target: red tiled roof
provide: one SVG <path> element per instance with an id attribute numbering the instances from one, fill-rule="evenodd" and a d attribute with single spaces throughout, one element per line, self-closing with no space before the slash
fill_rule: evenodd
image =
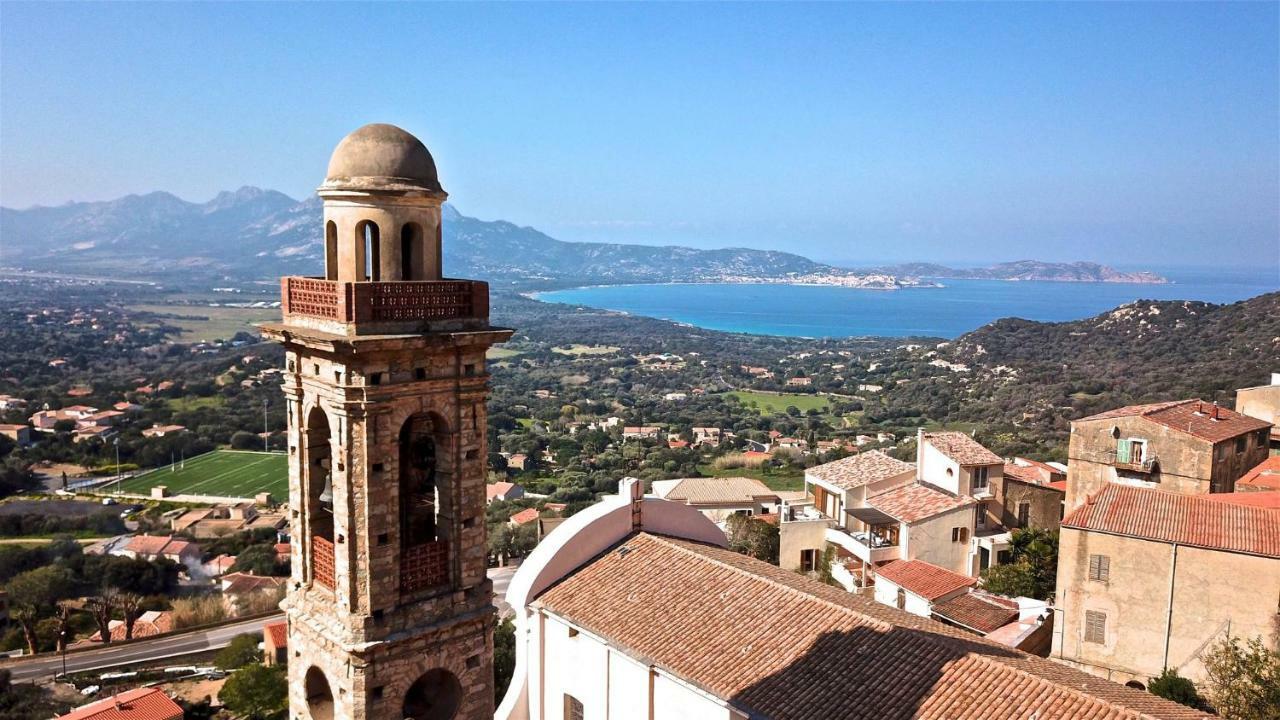
<path id="1" fill-rule="evenodd" d="M 510 516 L 510 522 L 517 525 L 523 525 L 537 520 L 539 516 L 539 511 L 535 508 L 527 508 Z"/>
<path id="2" fill-rule="evenodd" d="M 1269 457 L 1261 463 L 1250 470 L 1236 482 L 1236 491 L 1258 491 L 1262 490 L 1273 491 L 1280 490 L 1280 455 Z"/>
<path id="3" fill-rule="evenodd" d="M 1046 486 L 1057 490 L 1064 493 L 1067 492 L 1068 484 L 1067 480 L 1049 482 Z"/>
<path id="4" fill-rule="evenodd" d="M 1004 477 L 1025 483 L 1054 489 L 1065 492 L 1065 479 L 1054 482 L 1048 481 L 1044 474 L 1040 469 L 1012 463 L 1005 463 L 1003 470 Z M 1056 475 L 1061 475 L 1060 471 L 1055 471 Z"/>
<path id="5" fill-rule="evenodd" d="M 1207 718 L 1207 714 L 974 636 L 969 632 L 897 610 L 729 550 L 640 532 L 614 548 L 574 571 L 535 600 L 532 605 L 593 633 L 640 662 L 689 683 L 750 716 L 797 720 L 911 718 L 958 720 L 1013 718 L 1116 720 L 1185 720 Z"/>
<path id="6" fill-rule="evenodd" d="M 1249 492 L 1215 493 L 1202 496 L 1208 500 L 1244 506 L 1258 507 L 1268 509 L 1280 509 L 1280 492 Z"/>
<path id="7" fill-rule="evenodd" d="M 1197 399 L 1124 407 L 1082 419 L 1076 422 L 1139 416 L 1170 428 L 1213 443 L 1217 443 L 1247 433 L 1271 427 L 1270 423 Z"/>
<path id="8" fill-rule="evenodd" d="M 961 465 L 989 465 L 1003 463 L 1003 459 L 979 443 L 967 434 L 955 431 L 926 432 L 922 435 L 927 442 L 948 457 Z"/>
<path id="9" fill-rule="evenodd" d="M 947 512 L 968 505 L 973 505 L 976 501 L 966 496 L 956 496 L 919 482 L 892 489 L 871 497 L 866 500 L 868 505 L 889 515 L 901 522 L 911 523 Z"/>
<path id="10" fill-rule="evenodd" d="M 287 647 L 287 622 L 283 621 L 279 621 L 263 625 L 264 639 L 276 648 Z"/>
<path id="11" fill-rule="evenodd" d="M 145 555 L 153 555 L 160 554 L 174 539 L 170 536 L 161 536 L 139 535 L 132 538 L 125 546 L 125 550 Z"/>
<path id="12" fill-rule="evenodd" d="M 1015 600 L 979 591 L 962 594 L 932 606 L 933 614 L 962 626 L 984 634 L 989 633 L 1018 619 L 1019 609 Z"/>
<path id="13" fill-rule="evenodd" d="M 894 458 L 879 450 L 871 450 L 810 468 L 805 473 L 844 489 L 852 489 L 914 471 L 915 465 Z"/>
<path id="14" fill-rule="evenodd" d="M 974 585 L 977 579 L 962 575 L 924 561 L 912 559 L 892 561 L 876 569 L 877 576 L 890 581 L 904 589 L 931 601 L 960 589 Z"/>
<path id="15" fill-rule="evenodd" d="M 501 482 L 490 483 L 486 485 L 486 499 L 491 500 L 501 495 L 505 495 L 517 486 L 512 482 Z"/>
<path id="16" fill-rule="evenodd" d="M 182 708 L 158 688 L 140 688 L 121 693 L 78 708 L 64 715 L 58 716 L 58 720 L 181 720 L 183 713 Z"/>
<path id="17" fill-rule="evenodd" d="M 1280 513 L 1265 509 L 1212 500 L 1206 495 L 1186 495 L 1148 488 L 1108 484 L 1061 521 L 1064 528 L 1103 532 L 1171 543 L 1280 558 Z"/>

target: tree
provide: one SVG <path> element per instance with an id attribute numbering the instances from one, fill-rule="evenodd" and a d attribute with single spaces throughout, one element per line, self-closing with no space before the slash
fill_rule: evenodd
<path id="1" fill-rule="evenodd" d="M 1194 683 L 1190 680 L 1179 675 L 1176 669 L 1166 667 L 1159 676 L 1150 679 L 1148 686 L 1148 692 L 1172 701 L 1198 709 L 1205 709 L 1205 701 L 1199 694 Z"/>
<path id="2" fill-rule="evenodd" d="M 125 626 L 125 640 L 133 640 L 133 629 L 136 621 L 142 612 L 143 597 L 135 593 L 121 592 L 117 599 L 118 608 L 120 608 Z"/>
<path id="3" fill-rule="evenodd" d="M 1056 584 L 1058 552 L 1058 532 L 1039 528 L 1021 528 L 1013 530 L 1010 541 L 1010 563 L 990 567 L 982 573 L 983 588 L 993 593 L 1012 597 L 1023 596 L 1045 601 L 1053 592 Z"/>
<path id="4" fill-rule="evenodd" d="M 38 652 L 37 624 L 58 602 L 73 594 L 75 585 L 74 578 L 66 568 L 59 566 L 47 566 L 16 575 L 6 586 L 11 608 L 10 617 L 21 626 L 30 653 Z"/>
<path id="5" fill-rule="evenodd" d="M 285 717 L 288 706 L 288 686 L 283 666 L 267 667 L 256 662 L 242 667 L 230 675 L 218 695 L 225 707 L 240 717 L 249 720 L 274 720 Z"/>
<path id="6" fill-rule="evenodd" d="M 237 431 L 231 435 L 230 444 L 232 448 L 243 450 L 260 449 L 262 440 L 252 433 L 245 431 Z"/>
<path id="7" fill-rule="evenodd" d="M 234 670 L 250 664 L 260 662 L 262 658 L 262 653 L 259 649 L 259 636 L 254 634 L 241 634 L 232 639 L 228 646 L 219 651 L 215 657 L 215 665 L 224 670 Z"/>
<path id="8" fill-rule="evenodd" d="M 505 695 L 514 674 L 516 649 L 515 648 L 515 627 L 511 617 L 506 617 L 498 622 L 494 631 L 494 655 L 493 664 L 495 680 L 494 686 L 495 692 L 495 705 L 497 705 Z"/>
<path id="9" fill-rule="evenodd" d="M 274 544 L 262 544 L 250 546 L 238 554 L 230 570 L 236 572 L 247 572 L 257 575 L 270 576 L 288 574 L 281 572 L 284 564 L 278 563 Z"/>
<path id="10" fill-rule="evenodd" d="M 780 538 L 778 526 L 746 515 L 733 514 L 728 517 L 724 525 L 729 541 L 729 547 L 735 551 L 775 565 L 778 563 Z"/>
<path id="11" fill-rule="evenodd" d="M 118 601 L 119 591 L 111 587 L 105 587 L 99 594 L 86 599 L 84 607 L 90 614 L 98 628 L 103 644 L 109 644 L 111 640 L 110 622 Z"/>
<path id="12" fill-rule="evenodd" d="M 1227 636 L 1212 646 L 1203 658 L 1207 676 L 1204 684 L 1208 698 L 1220 716 L 1229 720 L 1280 720 L 1280 651 L 1267 649 L 1260 638 L 1251 638 L 1243 643 L 1239 637 Z"/>

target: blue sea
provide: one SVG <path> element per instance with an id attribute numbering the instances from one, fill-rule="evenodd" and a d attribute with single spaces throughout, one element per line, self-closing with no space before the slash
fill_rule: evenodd
<path id="1" fill-rule="evenodd" d="M 893 336 L 930 336 L 952 338 L 1000 318 L 1015 317 L 1040 321 L 1065 321 L 1090 317 L 1135 300 L 1199 300 L 1217 303 L 1229 303 L 1280 290 L 1280 268 L 1263 269 L 1153 269 L 1174 282 L 1162 284 L 1084 283 L 940 279 L 943 288 L 910 288 L 888 291 L 833 287 L 760 284 L 664 284 L 586 287 L 537 294 L 540 300 L 621 311 L 722 331 L 804 337 Z"/>

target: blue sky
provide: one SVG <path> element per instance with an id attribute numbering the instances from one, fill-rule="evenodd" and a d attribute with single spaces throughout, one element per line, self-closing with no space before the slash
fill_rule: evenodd
<path id="1" fill-rule="evenodd" d="M 330 150 L 345 133 L 366 122 L 393 122 L 419 135 L 433 151 L 452 200 L 466 214 L 532 225 L 562 239 L 776 248 L 839 261 L 1097 260 L 1124 265 L 1280 263 L 1280 4 L 557 4 L 3 4 L 0 11 L 0 203 L 13 208 L 164 189 L 194 201 L 249 183 L 304 197 L 321 182 Z"/>

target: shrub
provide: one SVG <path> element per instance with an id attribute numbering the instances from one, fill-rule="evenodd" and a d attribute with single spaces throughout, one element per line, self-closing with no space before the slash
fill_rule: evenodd
<path id="1" fill-rule="evenodd" d="M 1204 709 L 1205 703 L 1199 694 L 1194 683 L 1190 680 L 1179 675 L 1175 669 L 1166 668 L 1159 676 L 1150 679 L 1148 689 L 1151 693 L 1169 700 L 1198 709 Z"/>

